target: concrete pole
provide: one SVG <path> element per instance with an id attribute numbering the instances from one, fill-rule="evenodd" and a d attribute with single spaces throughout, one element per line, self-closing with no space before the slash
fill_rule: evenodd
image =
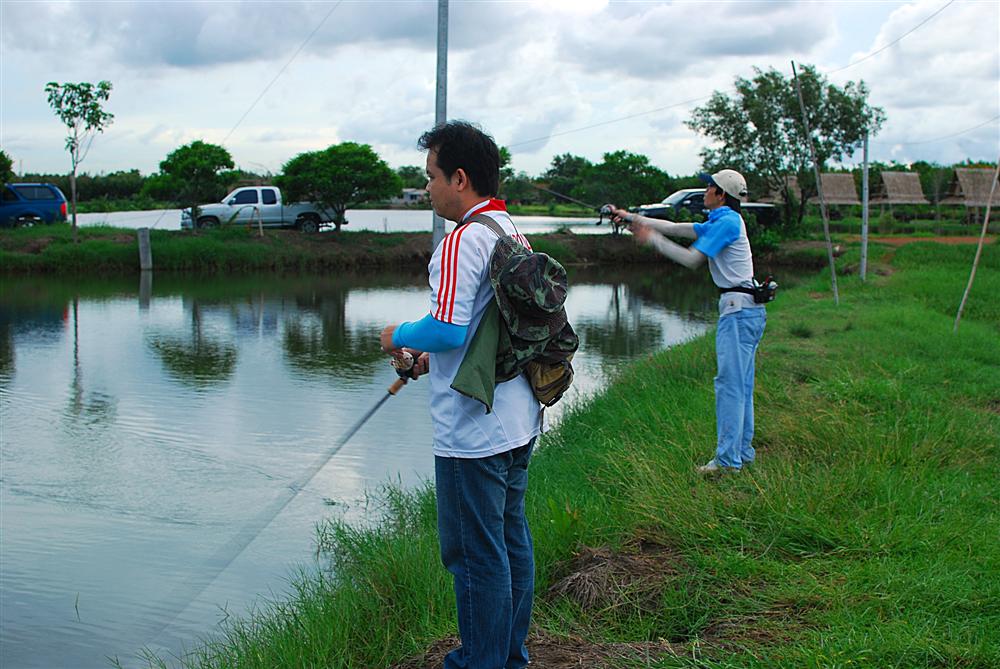
<path id="1" fill-rule="evenodd" d="M 153 265 L 151 251 L 150 236 L 150 232 L 149 228 L 137 228 L 137 234 L 140 263 L 140 269 L 143 271 L 148 271 L 153 269 Z"/>
<path id="2" fill-rule="evenodd" d="M 447 121 L 447 62 L 448 40 L 448 0 L 438 0 L 437 64 L 435 112 L 435 126 Z M 443 218 L 434 212 L 432 222 L 432 247 L 431 252 L 433 253 L 445 236 L 445 222 Z"/>
<path id="3" fill-rule="evenodd" d="M 863 151 L 862 194 L 862 235 L 861 248 L 860 277 L 863 283 L 866 279 L 867 258 L 868 246 L 869 212 L 869 136 L 866 131 L 864 138 Z"/>

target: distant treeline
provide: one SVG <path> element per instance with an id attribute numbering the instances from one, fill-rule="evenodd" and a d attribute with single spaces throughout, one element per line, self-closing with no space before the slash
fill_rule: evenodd
<path id="1" fill-rule="evenodd" d="M 612 201 L 625 207 L 659 201 L 676 190 L 703 186 L 697 174 L 673 176 L 651 164 L 647 156 L 625 151 L 606 153 L 601 162 L 595 163 L 583 157 L 567 153 L 554 157 L 549 168 L 536 176 L 503 167 L 501 196 L 515 204 L 545 206 L 570 203 L 574 200 L 594 205 Z M 96 208 L 103 204 L 111 208 L 131 209 L 157 205 L 169 205 L 156 183 L 156 175 L 143 175 L 136 169 L 93 175 L 84 172 L 77 177 L 78 201 Z M 923 191 L 930 203 L 935 204 L 948 194 L 956 167 L 990 167 L 989 163 L 966 161 L 950 165 L 921 161 L 908 165 L 878 162 L 870 164 L 870 184 L 879 184 L 881 171 L 911 171 L 919 174 Z M 69 175 L 28 173 L 14 177 L 12 181 L 53 183 L 68 195 L 70 191 Z M 396 169 L 405 188 L 423 188 L 426 182 L 423 167 L 403 166 Z M 228 173 L 231 187 L 248 184 L 271 182 L 272 175 L 239 170 Z M 853 173 L 860 193 L 861 167 L 829 170 Z M 751 188 L 761 181 L 747 173 Z M 768 193 L 751 192 L 751 199 L 760 199 Z"/>

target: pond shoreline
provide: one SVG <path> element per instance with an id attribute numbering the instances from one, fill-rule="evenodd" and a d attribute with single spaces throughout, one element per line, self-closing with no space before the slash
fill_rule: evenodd
<path id="1" fill-rule="evenodd" d="M 203 231 L 150 231 L 154 271 L 189 271 L 209 273 L 229 273 L 254 271 L 309 272 L 353 269 L 410 268 L 423 271 L 431 256 L 431 233 L 419 232 L 350 232 L 305 234 L 289 230 L 266 230 L 262 236 L 245 228 L 227 228 Z M 79 243 L 74 244 L 68 226 L 10 230 L 0 235 L 0 275 L 50 274 L 55 275 L 127 275 L 140 273 L 137 236 L 130 230 L 100 226 L 79 228 Z M 664 262 L 651 248 L 638 246 L 630 235 L 581 235 L 568 232 L 527 235 L 535 251 L 546 252 L 567 266 L 609 265 L 613 266 Z M 758 254 L 758 272 L 768 272 L 772 266 L 820 268 L 825 261 L 825 251 L 812 243 L 790 241 L 774 252 Z"/>
<path id="2" fill-rule="evenodd" d="M 757 360 L 757 463 L 749 471 L 704 481 L 694 472 L 714 443 L 712 378 L 717 371 L 711 334 L 629 364 L 600 394 L 572 409 L 533 457 L 526 505 L 534 536 L 537 574 L 532 636 L 534 663 L 545 667 L 598 666 L 593 658 L 618 658 L 658 666 L 695 666 L 677 658 L 694 657 L 699 666 L 811 666 L 824 656 L 872 666 L 996 666 L 998 636 L 985 603 L 1000 598 L 999 563 L 991 542 L 1000 525 L 994 498 L 1000 416 L 995 293 L 1000 287 L 1000 257 L 994 244 L 984 250 L 978 284 L 959 333 L 953 332 L 954 298 L 965 284 L 970 247 L 917 244 L 871 254 L 872 276 L 868 283 L 846 276 L 836 305 L 822 271 L 768 307 L 768 327 Z M 331 571 L 296 582 L 296 595 L 242 619 L 227 619 L 222 631 L 183 659 L 184 668 L 307 666 L 408 668 L 436 666 L 456 642 L 452 585 L 437 557 L 435 501 L 430 486 L 409 490 L 388 484 L 382 492 L 382 517 L 360 527 L 335 517 L 318 526 L 318 547 L 331 561 Z M 859 260 L 856 247 L 837 263 L 843 268 Z"/>

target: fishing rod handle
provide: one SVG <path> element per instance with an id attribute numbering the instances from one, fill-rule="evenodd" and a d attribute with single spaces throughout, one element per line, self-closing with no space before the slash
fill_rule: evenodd
<path id="1" fill-rule="evenodd" d="M 407 378 L 397 378 L 389 387 L 387 392 L 391 395 L 395 395 L 405 386 L 407 382 Z"/>

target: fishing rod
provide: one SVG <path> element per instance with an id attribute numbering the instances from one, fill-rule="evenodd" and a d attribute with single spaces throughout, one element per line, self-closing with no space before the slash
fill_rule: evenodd
<path id="1" fill-rule="evenodd" d="M 395 396 L 409 380 L 417 378 L 413 371 L 414 360 L 411 354 L 405 351 L 398 357 L 393 357 L 391 363 L 399 377 L 388 387 L 386 393 L 344 433 L 338 441 L 314 461 L 315 462 L 294 481 L 288 484 L 286 491 L 244 525 L 239 532 L 217 550 L 205 563 L 198 581 L 208 578 L 202 584 L 191 578 L 177 593 L 181 605 L 166 623 L 157 630 L 157 635 L 170 628 L 191 603 L 204 593 L 230 565 L 252 542 L 310 482 L 315 476 L 383 405 L 391 397 Z"/>
<path id="2" fill-rule="evenodd" d="M 569 196 L 535 184 L 528 181 L 529 185 L 537 189 L 551 194 L 564 199 L 584 206 L 595 211 L 599 212 L 599 219 L 595 225 L 601 226 L 606 215 L 612 223 L 617 229 L 617 226 L 611 218 L 611 210 L 609 205 L 597 206 Z"/>

